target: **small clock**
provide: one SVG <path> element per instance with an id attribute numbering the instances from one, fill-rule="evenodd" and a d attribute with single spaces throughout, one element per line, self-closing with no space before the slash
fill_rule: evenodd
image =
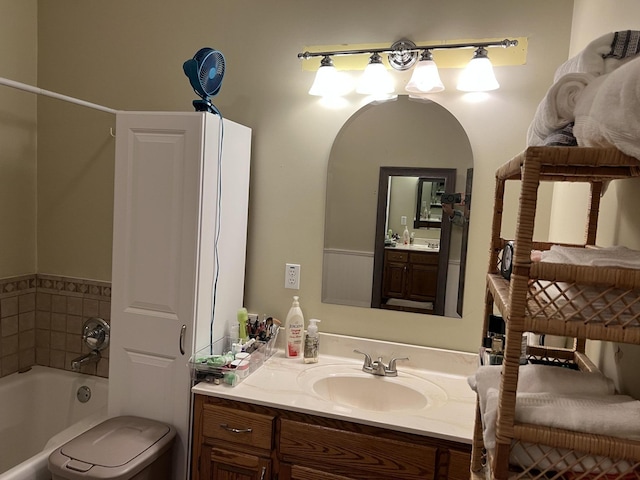
<path id="1" fill-rule="evenodd" d="M 505 246 L 502 253 L 501 272 L 502 276 L 509 281 L 512 271 L 512 266 L 514 250 L 514 245 L 513 241 L 509 241 Z"/>

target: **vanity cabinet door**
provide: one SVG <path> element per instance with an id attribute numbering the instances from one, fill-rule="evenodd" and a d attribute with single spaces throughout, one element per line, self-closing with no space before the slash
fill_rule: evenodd
<path id="1" fill-rule="evenodd" d="M 411 252 L 409 256 L 409 270 L 407 290 L 407 299 L 417 301 L 435 301 L 438 287 L 438 253 L 433 253 Z"/>
<path id="2" fill-rule="evenodd" d="M 270 459 L 250 454 L 205 445 L 202 449 L 199 477 L 202 480 L 271 480 L 271 463 Z"/>
<path id="3" fill-rule="evenodd" d="M 383 280 L 383 297 L 388 298 L 404 298 L 406 294 L 408 258 L 407 252 L 387 252 L 385 258 Z"/>

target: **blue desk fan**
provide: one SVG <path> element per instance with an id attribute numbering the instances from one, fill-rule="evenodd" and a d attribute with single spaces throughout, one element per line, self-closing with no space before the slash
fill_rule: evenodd
<path id="1" fill-rule="evenodd" d="M 204 111 L 213 113 L 221 116 L 219 111 L 211 102 L 210 98 L 216 95 L 220 90 L 225 70 L 225 59 L 222 52 L 206 47 L 197 51 L 193 58 L 184 62 L 183 67 L 184 72 L 195 92 L 200 98 L 193 101 L 192 103 L 196 111 Z"/>

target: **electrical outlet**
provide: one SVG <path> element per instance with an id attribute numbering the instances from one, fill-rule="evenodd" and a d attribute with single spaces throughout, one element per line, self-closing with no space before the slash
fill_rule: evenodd
<path id="1" fill-rule="evenodd" d="M 300 289 L 300 264 L 291 264 L 287 263 L 285 270 L 285 288 L 292 289 Z"/>

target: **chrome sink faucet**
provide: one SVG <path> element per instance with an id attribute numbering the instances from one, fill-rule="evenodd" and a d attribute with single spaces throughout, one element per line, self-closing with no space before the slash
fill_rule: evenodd
<path id="1" fill-rule="evenodd" d="M 372 361 L 371 356 L 356 349 L 354 352 L 364 355 L 364 363 L 362 369 L 364 372 L 379 376 L 388 376 L 393 377 L 397 376 L 396 362 L 399 360 L 409 360 L 409 357 L 395 357 L 391 359 L 388 366 L 384 364 L 381 356 L 376 361 Z"/>

